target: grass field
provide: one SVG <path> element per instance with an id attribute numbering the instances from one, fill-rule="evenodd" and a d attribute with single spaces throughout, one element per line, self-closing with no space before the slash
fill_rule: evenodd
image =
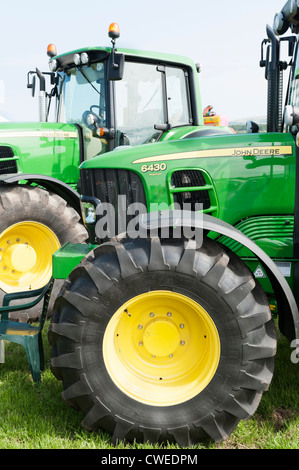
<path id="1" fill-rule="evenodd" d="M 62 386 L 51 373 L 49 368 L 50 350 L 47 340 L 47 323 L 44 330 L 44 338 L 46 367 L 42 377 L 42 383 L 36 386 L 32 382 L 26 357 L 25 352 L 21 346 L 10 343 L 5 343 L 5 364 L 0 364 L 0 401 L 1 405 L 0 438 L 0 449 L 112 449 L 109 439 L 109 435 L 105 433 L 89 433 L 80 426 L 82 415 L 64 404 L 60 397 Z M 259 407 L 253 418 L 245 422 L 240 422 L 234 433 L 224 442 L 218 444 L 206 442 L 193 447 L 193 449 L 299 449 L 299 364 L 292 363 L 290 359 L 292 350 L 286 339 L 280 336 L 278 343 L 278 350 L 274 377 L 269 391 L 264 394 Z M 156 446 L 136 444 L 131 445 L 120 443 L 116 449 L 179 449 L 174 445 Z"/>

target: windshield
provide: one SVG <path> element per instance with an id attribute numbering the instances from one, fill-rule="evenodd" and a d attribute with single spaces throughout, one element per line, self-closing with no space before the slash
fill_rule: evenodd
<path id="1" fill-rule="evenodd" d="M 103 61 L 80 67 L 75 66 L 65 71 L 61 76 L 57 118 L 58 122 L 76 123 L 86 126 L 86 115 L 92 111 L 98 118 L 97 123 L 98 127 L 107 127 L 114 124 L 117 134 L 129 145 L 136 145 L 157 141 L 166 125 L 173 127 L 188 125 L 192 124 L 187 71 L 183 68 L 151 63 L 126 61 L 122 80 L 112 82 L 107 85 L 106 76 L 106 66 Z M 106 89 L 112 84 L 114 89 L 115 107 L 108 112 L 108 104 L 106 98 Z M 107 115 L 109 122 L 112 114 L 115 118 L 115 123 L 107 122 Z"/>
<path id="2" fill-rule="evenodd" d="M 104 64 L 100 62 L 91 65 L 78 68 L 75 67 L 67 71 L 62 77 L 59 99 L 58 116 L 58 122 L 69 122 L 84 123 L 83 116 L 86 111 L 91 111 L 100 118 L 99 122 L 101 126 L 106 126 L 106 110 L 105 87 L 105 75 Z"/>

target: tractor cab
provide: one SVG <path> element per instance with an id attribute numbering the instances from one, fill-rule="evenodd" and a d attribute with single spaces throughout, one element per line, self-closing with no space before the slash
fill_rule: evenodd
<path id="1" fill-rule="evenodd" d="M 37 70 L 28 74 L 28 87 L 34 89 L 36 75 L 40 82 L 40 121 L 45 122 L 49 119 L 49 106 L 54 97 L 56 103 L 55 122 L 60 123 L 72 123 L 79 129 L 84 149 L 84 160 L 113 149 L 119 146 L 133 146 L 168 139 L 180 138 L 199 126 L 203 126 L 203 122 L 197 77 L 199 67 L 187 58 L 167 54 L 151 53 L 129 50 L 117 50 L 115 46 L 116 40 L 119 36 L 119 26 L 113 22 L 108 30 L 113 47 L 107 48 L 103 47 L 85 48 L 75 51 L 58 55 L 54 44 L 49 45 L 48 50 L 50 72 L 44 74 Z M 50 93 L 45 91 L 45 77 L 49 74 L 53 87 Z"/>

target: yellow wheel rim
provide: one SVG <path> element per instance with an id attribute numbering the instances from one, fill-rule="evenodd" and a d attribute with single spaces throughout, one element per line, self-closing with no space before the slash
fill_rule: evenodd
<path id="1" fill-rule="evenodd" d="M 140 402 L 154 406 L 167 406 L 179 404 L 195 397 L 208 385 L 215 373 L 219 362 L 220 354 L 220 342 L 217 329 L 212 319 L 204 308 L 190 298 L 178 293 L 169 291 L 154 291 L 134 297 L 117 310 L 108 323 L 103 340 L 103 355 L 106 368 L 113 382 L 128 396 Z"/>
<path id="2" fill-rule="evenodd" d="M 54 232 L 43 224 L 31 221 L 26 221 L 15 224 L 6 229 L 0 236 L 0 288 L 5 292 L 14 292 L 32 289 L 38 289 L 47 283 L 51 276 L 52 270 L 52 255 L 60 246 L 59 241 Z"/>

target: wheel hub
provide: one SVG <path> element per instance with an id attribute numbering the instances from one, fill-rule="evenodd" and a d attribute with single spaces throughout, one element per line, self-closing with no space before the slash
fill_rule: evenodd
<path id="1" fill-rule="evenodd" d="M 8 267 L 9 269 L 25 273 L 33 268 L 36 262 L 37 258 L 36 252 L 32 247 L 27 244 L 16 244 L 11 246 L 4 252 L 3 259 L 4 265 Z"/>
<path id="2" fill-rule="evenodd" d="M 143 343 L 148 352 L 153 356 L 160 357 L 166 356 L 170 356 L 176 350 L 179 345 L 180 341 L 180 337 L 178 329 L 176 325 L 171 321 L 167 319 L 160 318 L 156 320 L 153 320 L 146 326 L 143 337 Z"/>
<path id="3" fill-rule="evenodd" d="M 51 276 L 52 270 L 52 255 L 60 246 L 59 241 L 53 231 L 43 224 L 32 221 L 23 221 L 9 227 L 0 234 L 0 288 L 5 292 L 10 292 L 25 291 L 28 289 L 38 289 L 47 283 Z"/>
<path id="4" fill-rule="evenodd" d="M 192 398 L 202 391 L 210 381 L 216 372 L 220 356 L 220 341 L 216 326 L 207 312 L 197 303 L 185 295 L 170 291 L 152 291 L 132 298 L 118 309 L 111 318 L 104 333 L 103 348 L 104 363 L 113 382 L 126 394 L 132 398 L 143 403 L 158 406 L 164 406 L 178 404 Z"/>

